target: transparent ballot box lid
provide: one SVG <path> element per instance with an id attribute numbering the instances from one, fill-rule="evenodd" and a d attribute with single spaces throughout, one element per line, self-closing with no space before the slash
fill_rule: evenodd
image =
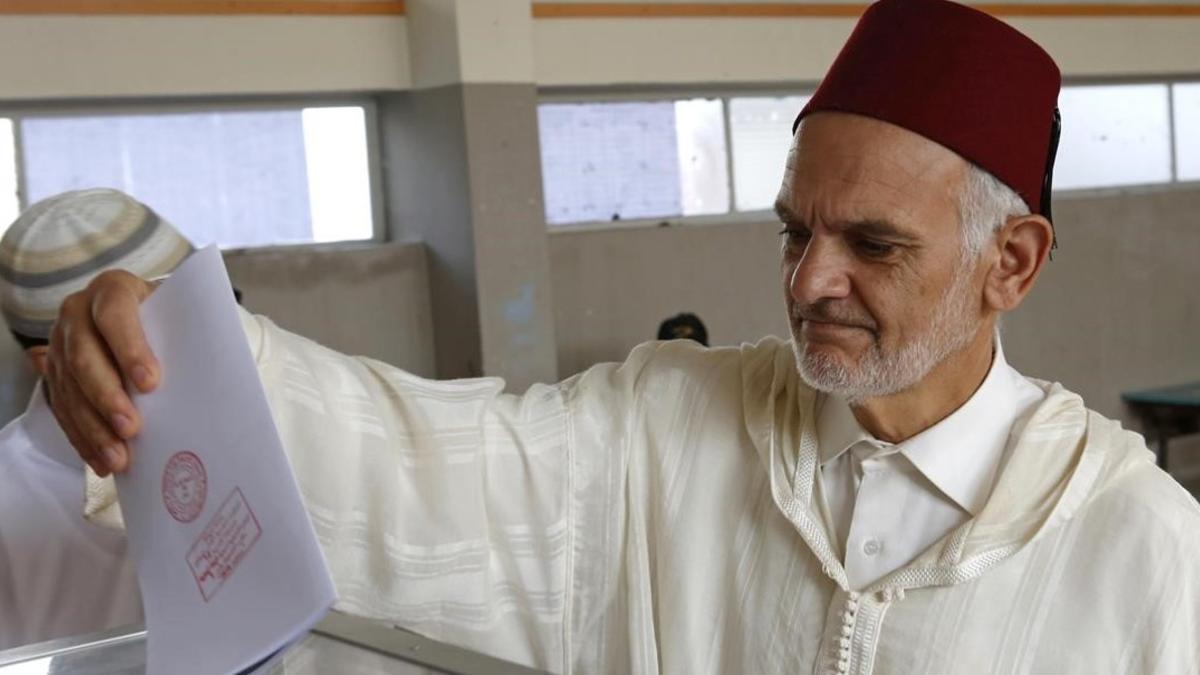
<path id="1" fill-rule="evenodd" d="M 331 612 L 305 636 L 247 673 L 258 675 L 312 675 L 330 673 L 346 675 L 371 675 L 377 673 L 475 675 L 545 675 L 539 671 L 428 638 L 388 624 Z M 0 675 L 144 675 L 146 631 L 138 625 L 87 635 L 62 639 L 0 651 Z"/>

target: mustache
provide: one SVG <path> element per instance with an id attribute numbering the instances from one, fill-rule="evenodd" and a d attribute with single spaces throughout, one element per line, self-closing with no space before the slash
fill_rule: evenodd
<path id="1" fill-rule="evenodd" d="M 792 320 L 797 321 L 810 321 L 843 325 L 864 329 L 874 333 L 877 329 L 877 323 L 866 313 L 833 301 L 823 301 L 807 305 L 794 304 L 791 310 Z"/>

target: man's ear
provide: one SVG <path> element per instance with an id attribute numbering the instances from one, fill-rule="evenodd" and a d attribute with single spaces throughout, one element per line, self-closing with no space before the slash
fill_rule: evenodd
<path id="1" fill-rule="evenodd" d="M 1048 257 L 1054 238 L 1053 228 L 1049 222 L 1041 215 L 1012 216 L 997 232 L 993 243 L 998 253 L 985 281 L 984 300 L 993 311 L 1006 312 L 1016 308 L 1032 288 Z"/>

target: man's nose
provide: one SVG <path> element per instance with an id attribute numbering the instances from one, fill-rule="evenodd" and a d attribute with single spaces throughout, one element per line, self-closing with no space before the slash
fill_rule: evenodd
<path id="1" fill-rule="evenodd" d="M 839 299 L 847 297 L 850 293 L 849 262 L 836 244 L 821 237 L 814 237 L 809 243 L 803 255 L 792 270 L 789 282 L 789 291 L 794 301 L 802 305 L 811 305 L 825 299 Z"/>

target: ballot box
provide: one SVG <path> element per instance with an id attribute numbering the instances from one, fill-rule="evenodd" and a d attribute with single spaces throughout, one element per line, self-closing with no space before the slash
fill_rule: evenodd
<path id="1" fill-rule="evenodd" d="M 346 675 L 398 674 L 507 675 L 534 675 L 542 672 L 427 638 L 391 625 L 332 612 L 302 638 L 258 666 L 246 672 L 256 675 L 313 675 L 331 673 Z M 0 675 L 142 675 L 145 671 L 145 631 L 138 625 L 93 634 L 62 639 L 0 651 Z"/>

